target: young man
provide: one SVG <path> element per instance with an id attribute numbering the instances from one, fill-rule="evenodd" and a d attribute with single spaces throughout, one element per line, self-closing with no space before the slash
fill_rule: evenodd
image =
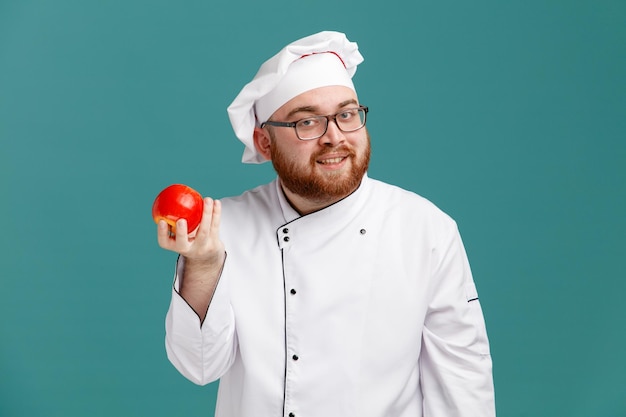
<path id="1" fill-rule="evenodd" d="M 228 109 L 235 132 L 246 146 L 243 162 L 271 161 L 277 173 L 277 180 L 221 202 L 206 198 L 202 222 L 193 238 L 188 233 L 184 219 L 178 223 L 176 237 L 170 237 L 165 222 L 158 225 L 158 241 L 162 247 L 180 254 L 166 327 L 166 347 L 169 359 L 182 374 L 199 385 L 220 379 L 216 416 L 370 417 L 489 417 L 495 415 L 491 360 L 483 317 L 466 255 L 455 222 L 421 196 L 367 177 L 371 142 L 365 126 L 368 109 L 360 103 L 351 78 L 362 58 L 356 45 L 338 32 L 323 32 L 295 41 L 265 63 Z"/>

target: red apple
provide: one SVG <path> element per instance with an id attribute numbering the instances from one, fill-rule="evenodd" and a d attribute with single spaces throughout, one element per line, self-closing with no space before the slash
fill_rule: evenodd
<path id="1" fill-rule="evenodd" d="M 152 208 L 152 217 L 157 224 L 160 220 L 165 220 L 170 227 L 170 231 L 173 235 L 176 231 L 176 221 L 182 218 L 187 221 L 189 234 L 196 229 L 200 223 L 202 216 L 204 203 L 201 194 L 190 187 L 182 184 L 174 184 L 167 187 L 160 192 L 154 201 Z"/>

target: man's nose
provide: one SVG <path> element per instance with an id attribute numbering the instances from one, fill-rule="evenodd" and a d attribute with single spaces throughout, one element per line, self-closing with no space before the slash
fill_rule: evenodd
<path id="1" fill-rule="evenodd" d="M 327 145 L 335 145 L 345 141 L 345 137 L 343 133 L 339 128 L 335 120 L 329 118 L 326 133 L 320 137 L 320 143 Z"/>

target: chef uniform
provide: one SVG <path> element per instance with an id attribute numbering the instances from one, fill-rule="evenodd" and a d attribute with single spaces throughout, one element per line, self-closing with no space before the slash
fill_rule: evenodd
<path id="1" fill-rule="evenodd" d="M 427 200 L 411 192 L 364 176 L 357 190 L 331 206 L 301 217 L 284 197 L 279 179 L 235 197 L 222 199 L 220 235 L 228 255 L 203 323 L 178 292 L 184 260 L 179 259 L 166 326 L 166 348 L 170 361 L 187 378 L 200 385 L 220 379 L 216 417 L 284 416 L 289 417 L 495 417 L 492 365 L 484 321 L 466 254 L 455 222 Z M 236 132 L 247 146 L 243 162 L 261 162 L 248 135 L 260 121 L 287 101 L 281 92 L 255 109 L 262 97 L 273 94 L 267 83 L 280 90 L 281 80 L 289 77 L 291 63 L 313 53 L 336 56 L 350 79 L 362 59 L 355 45 L 337 32 L 324 32 L 296 41 L 266 63 L 228 109 Z M 331 84 L 325 78 L 304 86 L 309 89 Z M 343 75 L 338 77 L 337 85 L 349 85 Z"/>

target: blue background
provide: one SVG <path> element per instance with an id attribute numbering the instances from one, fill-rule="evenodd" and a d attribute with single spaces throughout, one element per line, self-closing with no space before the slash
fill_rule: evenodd
<path id="1" fill-rule="evenodd" d="M 198 388 L 178 374 L 165 358 L 163 320 L 168 306 L 175 255 L 158 248 L 150 210 L 154 197 L 166 184 L 183 182 L 214 198 L 234 195 L 273 178 L 271 166 L 241 165 L 242 145 L 234 138 L 225 109 L 261 63 L 291 41 L 321 30 L 339 30 L 358 43 L 365 58 L 354 79 L 362 102 L 371 108 L 368 124 L 374 145 L 370 175 L 424 195 L 457 220 L 466 245 L 486 317 L 492 347 L 498 414 L 507 417 L 622 417 L 626 415 L 626 311 L 624 307 L 626 238 L 626 4 L 623 0 L 431 1 L 282 1 L 0 0 L 0 296 L 0 416 L 212 416 L 217 384 Z"/>

